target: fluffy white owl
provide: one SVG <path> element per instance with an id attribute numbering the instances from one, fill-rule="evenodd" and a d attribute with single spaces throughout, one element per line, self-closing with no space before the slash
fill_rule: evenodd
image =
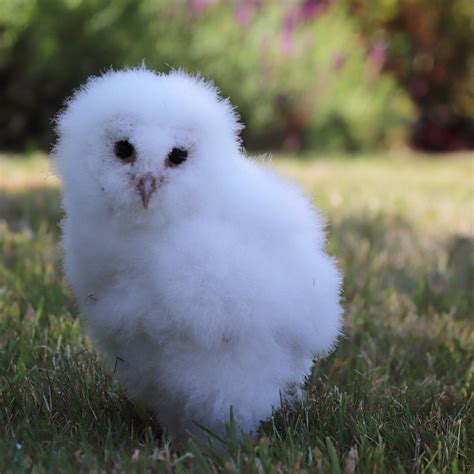
<path id="1" fill-rule="evenodd" d="M 340 304 L 341 276 L 333 259 L 325 253 L 324 223 L 306 195 L 295 185 L 243 155 L 238 135 L 241 128 L 230 102 L 220 99 L 213 85 L 178 71 L 160 75 L 144 68 L 110 73 L 89 80 L 67 103 L 57 122 L 58 140 L 54 151 L 56 167 L 63 181 L 63 204 L 66 216 L 62 226 L 66 276 L 79 301 L 89 335 L 108 360 L 131 397 L 142 401 L 156 413 L 158 420 L 171 437 L 184 438 L 189 433 L 202 434 L 198 424 L 220 433 L 229 419 L 230 407 L 243 430 L 252 432 L 279 407 L 289 389 L 302 384 L 311 369 L 314 358 L 328 353 L 334 346 L 341 327 L 342 310 Z"/>

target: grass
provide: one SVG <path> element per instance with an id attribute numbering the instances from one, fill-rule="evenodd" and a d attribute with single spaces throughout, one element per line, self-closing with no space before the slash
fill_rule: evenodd
<path id="1" fill-rule="evenodd" d="M 474 409 L 473 396 L 474 350 L 474 232 L 473 159 L 465 155 L 431 158 L 416 156 L 299 161 L 284 156 L 276 160 L 277 169 L 303 184 L 329 219 L 330 251 L 337 256 L 345 276 L 346 334 L 331 357 L 317 363 L 307 385 L 310 400 L 306 406 L 281 410 L 264 426 L 258 436 L 238 445 L 230 428 L 226 455 L 191 441 L 179 453 L 166 443 L 151 415 L 128 400 L 116 382 L 105 372 L 81 330 L 74 299 L 63 283 L 58 245 L 60 212 L 57 180 L 49 175 L 47 158 L 39 154 L 27 157 L 0 155 L 0 473 L 11 472 L 217 472 L 375 472 L 467 472 L 474 468 Z"/>

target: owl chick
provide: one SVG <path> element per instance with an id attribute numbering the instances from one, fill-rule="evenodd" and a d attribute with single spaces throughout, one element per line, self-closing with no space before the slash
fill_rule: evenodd
<path id="1" fill-rule="evenodd" d="M 342 311 L 340 304 L 341 276 L 333 259 L 325 253 L 324 222 L 301 189 L 244 155 L 239 140 L 240 125 L 229 101 L 221 99 L 213 85 L 178 71 L 163 75 L 143 68 L 109 73 L 91 79 L 69 100 L 57 121 L 58 140 L 54 152 L 55 165 L 63 181 L 63 205 L 66 216 L 62 224 L 65 274 L 79 302 L 87 331 L 132 398 L 142 401 L 154 411 L 163 429 L 173 438 L 184 439 L 190 433 L 202 436 L 201 425 L 221 434 L 232 410 L 241 430 L 253 433 L 294 387 L 302 386 L 315 358 L 326 354 L 333 348 L 341 328 Z"/>

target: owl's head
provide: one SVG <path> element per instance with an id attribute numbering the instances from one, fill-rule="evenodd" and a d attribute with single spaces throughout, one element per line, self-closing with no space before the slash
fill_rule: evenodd
<path id="1" fill-rule="evenodd" d="M 219 178 L 240 154 L 239 132 L 242 128 L 230 103 L 220 98 L 215 88 L 209 83 L 181 72 L 160 74 L 142 68 L 108 73 L 89 80 L 67 103 L 57 120 L 58 139 L 54 152 L 56 166 L 63 181 L 66 207 L 80 206 L 84 209 L 98 209 L 117 214 L 123 213 L 148 216 L 174 201 L 177 207 L 194 198 L 193 194 L 206 187 L 208 182 Z"/>

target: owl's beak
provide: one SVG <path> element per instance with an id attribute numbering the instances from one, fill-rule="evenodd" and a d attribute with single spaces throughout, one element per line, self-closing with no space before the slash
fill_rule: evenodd
<path id="1" fill-rule="evenodd" d="M 157 181 L 155 177 L 151 174 L 147 173 L 138 180 L 137 184 L 137 188 L 141 196 L 143 205 L 145 209 L 147 208 L 150 200 L 151 195 L 154 193 L 157 187 Z"/>

